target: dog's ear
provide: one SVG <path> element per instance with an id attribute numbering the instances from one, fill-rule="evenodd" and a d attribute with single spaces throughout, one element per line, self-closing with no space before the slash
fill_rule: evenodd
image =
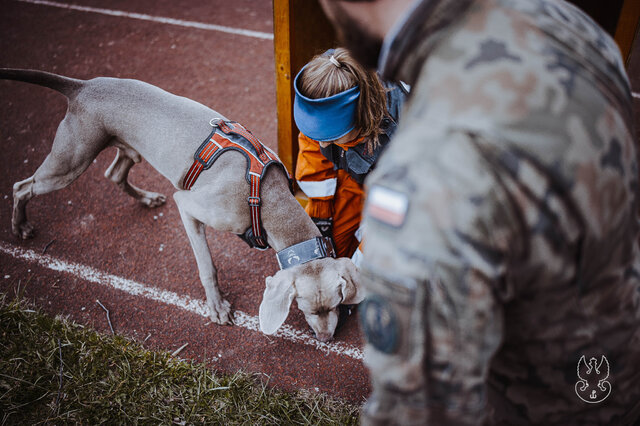
<path id="1" fill-rule="evenodd" d="M 349 258 L 342 258 L 337 260 L 340 262 L 339 267 L 340 280 L 339 278 L 340 293 L 342 296 L 342 304 L 359 304 L 364 298 L 364 292 L 360 286 L 359 275 L 357 268 Z"/>
<path id="2" fill-rule="evenodd" d="M 269 335 L 274 334 L 287 318 L 291 304 L 296 295 L 293 278 L 290 274 L 282 273 L 278 272 L 272 277 L 266 277 L 266 286 L 262 301 L 259 308 L 259 316 L 260 328 L 262 332 Z"/>

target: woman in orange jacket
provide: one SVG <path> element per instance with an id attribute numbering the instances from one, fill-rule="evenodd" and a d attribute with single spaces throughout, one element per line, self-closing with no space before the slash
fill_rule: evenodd
<path id="1" fill-rule="evenodd" d="M 359 248 L 361 240 L 360 223 L 364 197 L 363 183 L 366 176 L 374 167 L 377 160 L 395 129 L 400 109 L 407 92 L 403 86 L 382 83 L 374 72 L 368 72 L 354 60 L 346 49 L 336 48 L 315 57 L 299 72 L 294 81 L 295 94 L 294 107 L 294 118 L 299 129 L 299 151 L 295 175 L 299 186 L 309 199 L 305 209 L 324 234 L 332 237 L 339 257 L 351 257 L 357 266 L 361 255 Z"/>

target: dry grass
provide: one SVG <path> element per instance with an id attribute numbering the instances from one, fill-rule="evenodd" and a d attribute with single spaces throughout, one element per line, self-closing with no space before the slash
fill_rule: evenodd
<path id="1" fill-rule="evenodd" d="M 228 377 L 217 375 L 203 365 L 174 358 L 169 353 L 148 351 L 133 341 L 118 336 L 102 335 L 65 320 L 51 318 L 19 301 L 9 301 L 6 295 L 0 294 L 0 424 L 182 424 L 241 424 L 245 425 L 298 424 L 357 424 L 358 408 L 318 395 L 289 394 L 272 389 L 257 377 L 240 372 Z"/>

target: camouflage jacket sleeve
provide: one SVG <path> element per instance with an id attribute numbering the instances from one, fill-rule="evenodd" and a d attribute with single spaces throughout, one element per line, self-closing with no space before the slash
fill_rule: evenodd
<path id="1" fill-rule="evenodd" d="M 473 137 L 462 133 L 441 133 L 426 135 L 420 127 L 405 126 L 368 183 L 371 187 L 366 213 L 366 243 L 364 255 L 365 284 L 370 295 L 360 313 L 368 343 L 365 360 L 374 378 L 374 393 L 367 406 L 370 416 L 376 417 L 376 407 L 385 406 L 375 401 L 388 400 L 386 393 L 413 395 L 398 405 L 430 406 L 428 413 L 399 408 L 394 416 L 413 412 L 416 417 L 397 422 L 408 424 L 424 422 L 427 417 L 430 424 L 475 424 L 484 417 L 487 394 L 486 384 L 490 359 L 501 343 L 503 326 L 501 298 L 509 296 L 500 291 L 509 257 L 518 256 L 523 242 L 512 240 L 519 223 L 508 194 L 480 151 Z M 380 325 L 379 317 L 394 319 Z M 429 404 L 418 403 L 426 398 Z"/>

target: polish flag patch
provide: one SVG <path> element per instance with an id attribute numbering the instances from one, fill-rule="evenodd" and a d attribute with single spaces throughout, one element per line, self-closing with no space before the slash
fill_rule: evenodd
<path id="1" fill-rule="evenodd" d="M 408 198 L 406 194 L 383 187 L 379 186 L 373 186 L 369 192 L 367 202 L 367 215 L 381 222 L 394 227 L 400 227 L 404 222 L 408 208 Z"/>

